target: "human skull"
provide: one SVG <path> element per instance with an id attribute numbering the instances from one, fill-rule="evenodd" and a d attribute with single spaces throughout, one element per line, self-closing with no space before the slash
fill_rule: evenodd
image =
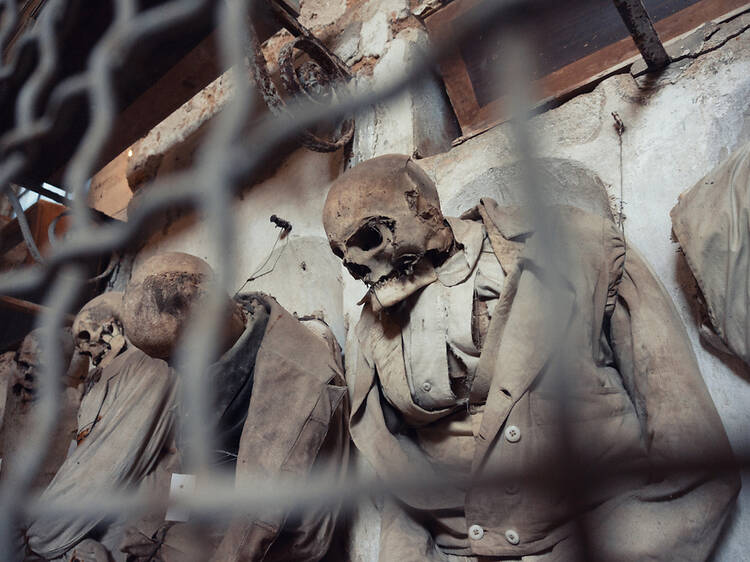
<path id="1" fill-rule="evenodd" d="M 76 545 L 70 553 L 70 562 L 107 562 L 111 559 L 106 548 L 102 544 L 91 538 L 87 538 Z"/>
<path id="2" fill-rule="evenodd" d="M 12 372 L 15 368 L 15 358 L 16 352 L 12 351 L 10 351 L 0 354 L 0 378 L 8 376 L 8 373 Z"/>
<path id="3" fill-rule="evenodd" d="M 332 251 L 340 258 L 353 277 L 362 280 L 375 294 L 378 303 L 384 307 L 391 306 L 434 278 L 434 265 L 453 245 L 453 235 L 440 210 L 440 203 L 436 187 L 424 171 L 406 155 L 386 155 L 362 163 L 345 173 L 332 183 L 323 211 L 323 222 Z"/>
<path id="4" fill-rule="evenodd" d="M 29 333 L 24 339 L 15 354 L 14 358 L 16 366 L 11 388 L 13 393 L 20 398 L 22 402 L 30 402 L 36 398 L 36 375 L 40 367 L 43 358 L 42 353 L 42 329 L 36 329 Z M 60 334 L 63 354 L 63 374 L 67 374 L 68 367 L 73 351 L 73 346 L 71 342 L 69 333 L 64 332 Z"/>
<path id="5" fill-rule="evenodd" d="M 103 367 L 117 355 L 125 345 L 125 341 L 121 319 L 122 298 L 123 292 L 106 292 L 96 297 L 90 301 L 80 310 L 73 323 L 73 333 L 76 347 L 81 354 L 90 357 L 91 365 Z"/>
<path id="6" fill-rule="evenodd" d="M 0 386 L 0 428 L 2 425 L 2 419 L 4 415 L 8 388 L 12 388 L 17 381 L 17 365 L 14 358 L 16 354 L 13 350 L 0 354 L 0 379 L 2 383 Z"/>
<path id="7" fill-rule="evenodd" d="M 123 324 L 131 342 L 150 356 L 165 359 L 170 357 L 192 313 L 215 285 L 215 275 L 209 265 L 201 259 L 186 253 L 171 252 L 152 256 L 136 269 L 126 289 L 123 301 Z M 228 349 L 244 331 L 244 316 L 239 305 L 227 296 L 225 331 L 221 336 L 222 351 Z"/>

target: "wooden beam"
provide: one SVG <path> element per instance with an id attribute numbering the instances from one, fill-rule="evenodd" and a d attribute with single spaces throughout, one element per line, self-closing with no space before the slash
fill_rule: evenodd
<path id="1" fill-rule="evenodd" d="M 42 305 L 8 296 L 0 296 L 0 307 L 21 312 L 26 314 L 35 316 L 50 311 L 50 308 Z M 73 314 L 64 314 L 64 325 L 71 325 L 75 317 Z"/>
<path id="2" fill-rule="evenodd" d="M 641 59 L 638 48 L 622 23 L 614 7 L 605 2 L 601 6 L 610 8 L 614 21 L 608 20 L 608 32 L 595 25 L 602 16 L 597 10 L 580 8 L 570 28 L 563 26 L 568 8 L 564 3 L 540 14 L 535 21 L 537 31 L 541 30 L 558 41 L 563 41 L 562 34 L 549 31 L 557 26 L 570 37 L 571 44 L 550 52 L 541 52 L 538 57 L 542 67 L 541 75 L 534 78 L 532 86 L 538 98 L 530 101 L 530 108 L 544 106 L 552 101 L 565 99 L 573 95 Z M 459 122 L 463 136 L 453 142 L 457 144 L 505 121 L 511 117 L 504 109 L 504 100 L 494 89 L 492 76 L 484 67 L 492 60 L 491 53 L 478 55 L 479 39 L 468 46 L 456 45 L 456 50 L 439 64 L 448 95 Z M 718 22 L 749 8 L 750 4 L 747 0 L 682 0 L 686 7 L 667 16 L 662 13 L 670 4 L 665 3 L 660 12 L 658 2 L 646 2 L 649 12 L 653 9 L 654 26 L 664 46 L 709 22 Z M 454 22 L 479 4 L 482 0 L 456 0 L 426 18 L 425 23 L 433 40 L 451 42 Z M 624 37 L 616 39 L 620 31 Z"/>
<path id="3" fill-rule="evenodd" d="M 108 142 L 103 148 L 99 162 L 100 167 L 105 165 L 145 135 L 154 127 L 196 95 L 227 70 L 219 55 L 216 31 L 213 31 L 184 56 L 150 87 L 146 90 L 118 115 Z M 262 16 L 253 22 L 260 41 L 265 41 L 281 28 L 281 24 L 267 13 L 269 8 L 263 8 Z M 293 10 L 297 3 L 279 0 Z"/>

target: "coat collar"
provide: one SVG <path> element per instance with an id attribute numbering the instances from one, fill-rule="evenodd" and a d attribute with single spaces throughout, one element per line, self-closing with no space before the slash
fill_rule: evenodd
<path id="1" fill-rule="evenodd" d="M 470 277 L 478 261 L 486 233 L 484 227 L 480 221 L 449 217 L 445 219 L 449 223 L 455 240 L 463 248 L 446 260 L 443 264 L 436 268 L 437 278 L 442 284 L 448 287 L 458 285 Z"/>
<path id="2" fill-rule="evenodd" d="M 489 199 L 483 199 L 476 211 L 483 219 L 495 252 L 502 265 L 508 263 L 508 257 L 512 256 L 503 291 L 492 318 L 472 390 L 472 397 L 487 396 L 475 458 L 475 468 L 479 467 L 505 420 L 512 406 L 525 392 L 557 352 L 567 331 L 575 307 L 575 293 L 564 279 L 552 276 L 548 267 L 549 249 L 540 246 L 540 241 L 528 236 L 534 232 L 527 213 L 521 207 L 504 207 Z"/>

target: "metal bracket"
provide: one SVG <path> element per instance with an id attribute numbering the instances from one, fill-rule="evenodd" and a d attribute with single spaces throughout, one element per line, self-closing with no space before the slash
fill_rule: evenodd
<path id="1" fill-rule="evenodd" d="M 297 21 L 296 15 L 291 13 L 286 7 L 275 0 L 268 0 L 267 4 L 273 17 L 296 38 L 283 46 L 279 54 L 279 68 L 283 87 L 290 96 L 301 95 L 314 104 L 330 104 L 335 96 L 335 85 L 348 82 L 352 77 L 346 64 L 317 39 L 311 32 Z M 249 42 L 246 47 L 252 77 L 270 110 L 277 115 L 287 114 L 286 105 L 269 74 L 266 61 L 256 34 L 251 32 Z M 320 152 L 334 152 L 352 140 L 354 129 L 354 120 L 350 118 L 341 123 L 339 133 L 332 133 L 330 138 L 324 138 L 316 132 L 304 131 L 300 136 L 300 142 L 309 149 Z M 295 49 L 301 50 L 309 56 L 310 60 L 295 68 L 294 53 Z"/>
<path id="2" fill-rule="evenodd" d="M 651 71 L 659 70 L 667 66 L 671 61 L 654 27 L 651 19 L 644 5 L 642 0 L 614 0 L 614 3 L 640 52 Z"/>

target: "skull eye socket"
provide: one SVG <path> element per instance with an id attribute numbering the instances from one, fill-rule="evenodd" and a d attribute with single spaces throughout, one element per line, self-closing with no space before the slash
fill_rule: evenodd
<path id="1" fill-rule="evenodd" d="M 358 230 L 347 242 L 347 246 L 360 248 L 362 250 L 367 251 L 382 245 L 383 239 L 379 229 L 371 225 L 366 225 Z"/>
<path id="2" fill-rule="evenodd" d="M 333 245 L 331 245 L 331 249 L 334 254 L 340 259 L 344 259 L 344 254 L 342 250 L 338 247 Z"/>
<path id="3" fill-rule="evenodd" d="M 103 332 L 106 334 L 110 334 L 110 336 L 113 332 L 113 328 L 111 324 L 107 324 L 103 329 Z"/>
<path id="4" fill-rule="evenodd" d="M 84 330 L 77 334 L 77 339 L 85 341 L 89 341 L 90 339 L 90 335 L 88 331 Z"/>

